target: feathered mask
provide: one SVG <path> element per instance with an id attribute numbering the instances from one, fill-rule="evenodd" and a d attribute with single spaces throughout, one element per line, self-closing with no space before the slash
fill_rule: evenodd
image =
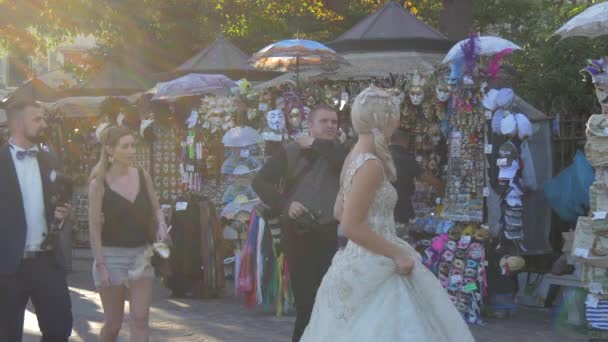
<path id="1" fill-rule="evenodd" d="M 479 37 L 477 33 L 472 33 L 469 39 L 460 46 L 463 53 L 465 66 L 468 73 L 473 73 L 477 63 L 477 60 L 480 54 L 481 48 Z"/>
<path id="2" fill-rule="evenodd" d="M 596 85 L 604 87 L 608 87 L 608 57 L 603 57 L 605 58 L 594 60 L 587 60 L 588 66 L 580 70 L 579 73 L 591 77 L 592 82 Z"/>

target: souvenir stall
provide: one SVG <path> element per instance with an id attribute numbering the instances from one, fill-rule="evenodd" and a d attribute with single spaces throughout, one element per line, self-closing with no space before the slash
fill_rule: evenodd
<path id="1" fill-rule="evenodd" d="M 227 260 L 233 267 L 235 292 L 242 297 L 246 306 L 250 308 L 256 305 L 262 305 L 267 309 L 273 307 L 277 317 L 288 312 L 293 303 L 289 285 L 288 268 L 280 247 L 280 228 L 272 222 L 267 222 L 255 209 L 261 204 L 251 185 L 253 178 L 262 167 L 260 146 L 270 135 L 260 133 L 252 127 L 241 126 L 230 129 L 224 136 L 222 142 L 225 148 L 225 159 L 221 171 L 228 186 L 223 196 L 224 207 L 221 217 L 227 224 L 223 231 L 225 239 L 233 241 L 234 257 Z M 282 112 L 271 110 L 272 115 L 267 115 L 267 129 L 274 129 L 274 134 L 281 134 L 281 139 L 287 139 L 287 135 L 282 136 L 285 122 Z"/>
<path id="2" fill-rule="evenodd" d="M 152 103 L 150 110 L 154 113 L 154 121 L 150 126 L 153 152 L 152 174 L 161 202 L 172 209 L 171 222 L 171 235 L 174 242 L 174 253 L 170 256 L 171 275 L 164 278 L 165 282 L 175 296 L 214 297 L 219 295 L 224 287 L 224 259 L 228 253 L 224 242 L 220 211 L 224 199 L 229 197 L 226 191 L 229 184 L 223 175 L 228 173 L 245 174 L 260 167 L 259 163 L 254 167 L 246 163 L 238 164 L 240 155 L 229 154 L 226 162 L 222 164 L 223 151 L 222 136 L 235 125 L 239 108 L 239 99 L 228 92 L 226 88 L 238 88 L 236 83 L 221 75 L 191 74 L 158 86 L 150 91 Z M 230 202 L 240 203 L 242 196 L 237 198 L 230 198 Z M 237 151 L 244 155 L 246 151 Z"/>
<path id="3" fill-rule="evenodd" d="M 451 64 L 450 84 L 452 91 L 447 120 L 439 128 L 448 135 L 448 153 L 445 195 L 434 216 L 418 218 L 413 228 L 417 248 L 423 256 L 424 263 L 435 273 L 468 323 L 482 323 L 482 309 L 491 307 L 512 311 L 515 307 L 513 300 L 516 285 L 514 274 L 525 267 L 523 255 L 533 253 L 545 253 L 548 249 L 548 233 L 550 228 L 548 206 L 537 201 L 537 182 L 550 178 L 550 170 L 545 169 L 547 150 L 550 146 L 550 138 L 546 133 L 548 120 L 534 127 L 527 114 L 515 112 L 521 103 L 511 89 L 487 90 L 487 83 L 498 74 L 501 57 L 519 47 L 499 38 L 473 36 L 451 49 L 444 62 Z M 487 68 L 479 62 L 482 55 L 491 56 Z M 531 212 L 539 215 L 538 222 L 531 222 Z M 421 232 L 435 236 L 428 239 Z M 508 300 L 502 301 L 503 292 Z"/>
<path id="4" fill-rule="evenodd" d="M 605 315 L 608 305 L 608 278 L 605 273 L 608 266 L 608 206 L 608 107 L 606 99 L 608 99 L 608 59 L 602 59 L 589 61 L 589 65 L 580 71 L 590 78 L 595 86 L 597 98 L 601 105 L 604 114 L 591 115 L 587 123 L 585 154 L 595 173 L 595 179 L 589 189 L 589 210 L 588 215 L 580 216 L 577 223 L 570 254 L 582 265 L 582 284 L 588 292 L 585 300 L 587 321 L 592 329 L 608 330 L 608 320 Z"/>

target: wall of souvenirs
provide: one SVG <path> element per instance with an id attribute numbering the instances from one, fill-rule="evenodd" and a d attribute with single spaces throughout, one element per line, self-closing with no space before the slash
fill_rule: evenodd
<path id="1" fill-rule="evenodd" d="M 462 74 L 440 67 L 433 75 L 421 75 L 416 72 L 366 80 L 348 81 L 310 80 L 295 84 L 290 82 L 264 89 L 254 88 L 244 79 L 226 96 L 207 95 L 179 98 L 172 102 L 150 102 L 145 95 L 136 111 L 131 105 L 113 99 L 104 104 L 102 117 L 65 119 L 58 113 L 51 119 L 56 145 L 61 147 L 68 171 L 80 185 L 84 185 L 100 151 L 95 134 L 101 125 L 110 123 L 131 127 L 141 138 L 137 150 L 137 163 L 151 174 L 161 202 L 174 206 L 175 214 L 188 209 L 175 205 L 194 195 L 197 203 L 208 199 L 215 205 L 223 227 L 224 257 L 228 257 L 226 273 L 232 274 L 237 292 L 243 295 L 248 305 L 263 303 L 276 305 L 277 313 L 283 313 L 292 304 L 287 279 L 288 269 L 278 245 L 280 229 L 273 222 L 265 222 L 256 211 L 260 201 L 249 185 L 275 147 L 307 132 L 307 116 L 314 105 L 322 103 L 337 109 L 340 121 L 339 140 L 346 144 L 354 143 L 356 137 L 350 126 L 349 111 L 354 97 L 371 83 L 386 88 L 401 99 L 402 128 L 409 133 L 410 149 L 427 179 L 429 175 L 439 181 L 431 183 L 418 179 L 413 199 L 416 218 L 409 228 L 412 241 L 424 257 L 425 264 L 437 274 L 456 305 L 470 323 L 481 323 L 480 309 L 486 295 L 486 250 L 491 239 L 487 228 L 486 201 L 494 172 L 500 183 L 504 205 L 498 239 L 515 242 L 507 257 L 518 254 L 517 241 L 521 240 L 521 210 L 518 178 L 524 173 L 517 161 L 525 136 L 520 136 L 523 118 L 509 112 L 512 100 L 496 105 L 496 97 L 490 100 L 485 76 L 476 71 Z M 79 230 L 86 231 L 86 194 L 79 194 L 76 209 Z M 505 264 L 511 273 L 522 265 L 510 259 Z"/>

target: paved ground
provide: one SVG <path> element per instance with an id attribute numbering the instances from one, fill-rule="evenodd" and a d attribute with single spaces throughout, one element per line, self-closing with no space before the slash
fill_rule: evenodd
<path id="1" fill-rule="evenodd" d="M 151 311 L 151 341 L 177 341 L 181 342 L 200 341 L 210 342 L 221 341 L 247 342 L 268 341 L 290 341 L 290 334 L 294 317 L 275 317 L 260 310 L 248 311 L 238 301 L 231 297 L 215 300 L 175 300 L 169 298 L 167 290 L 158 285 L 155 290 L 153 307 Z M 571 341 L 575 342 L 588 340 L 585 336 L 561 329 L 559 332 L 552 328 L 552 315 L 549 309 L 528 309 L 521 309 L 515 317 L 498 320 L 489 320 L 486 325 L 472 327 L 477 340 L 491 342 L 558 341 L 562 342 Z M 73 260 L 74 270 L 69 277 L 75 321 L 72 341 L 96 341 L 103 317 L 98 296 L 94 291 L 90 274 L 91 259 L 77 258 Z M 37 341 L 39 335 L 35 316 L 30 308 L 26 314 L 25 333 L 24 342 Z M 128 341 L 128 318 L 126 318 L 120 341 Z"/>

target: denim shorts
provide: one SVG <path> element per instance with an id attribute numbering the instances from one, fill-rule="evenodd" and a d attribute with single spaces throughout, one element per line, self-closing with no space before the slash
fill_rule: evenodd
<path id="1" fill-rule="evenodd" d="M 131 248 L 121 247 L 102 247 L 102 252 L 106 268 L 109 274 L 111 286 L 118 286 L 123 285 L 128 286 L 128 281 L 146 278 L 154 278 L 154 270 L 151 264 L 151 257 L 153 253 L 151 245 L 143 245 L 145 246 Z M 92 269 L 93 279 L 96 287 L 100 286 L 99 278 L 95 261 Z"/>

